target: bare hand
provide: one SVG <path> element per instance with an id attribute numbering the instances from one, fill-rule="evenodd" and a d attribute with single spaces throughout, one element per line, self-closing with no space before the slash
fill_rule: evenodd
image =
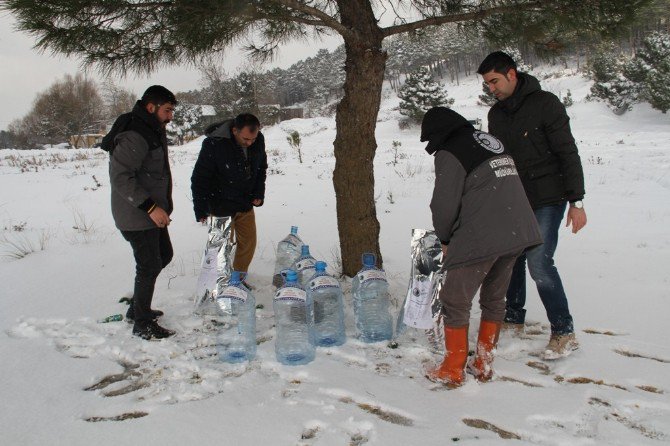
<path id="1" fill-rule="evenodd" d="M 171 220 L 168 214 L 161 208 L 157 206 L 149 215 L 152 220 L 156 225 L 156 226 L 161 228 L 166 227 L 170 224 Z"/>
<path id="2" fill-rule="evenodd" d="M 569 207 L 566 220 L 566 227 L 569 227 L 572 223 L 572 233 L 575 234 L 584 227 L 587 223 L 587 218 L 585 210 L 582 208 Z"/>
<path id="3" fill-rule="evenodd" d="M 263 200 L 261 199 L 255 199 L 251 202 L 253 206 L 260 206 L 263 202 Z"/>
<path id="4" fill-rule="evenodd" d="M 448 246 L 443 244 L 441 245 L 442 253 L 442 259 L 446 258 L 447 254 L 447 250 Z"/>

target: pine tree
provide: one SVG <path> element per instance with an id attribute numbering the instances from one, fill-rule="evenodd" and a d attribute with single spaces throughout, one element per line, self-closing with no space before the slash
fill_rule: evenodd
<path id="1" fill-rule="evenodd" d="M 629 76 L 638 76 L 637 72 L 629 67 L 630 63 L 622 54 L 618 53 L 613 44 L 606 44 L 599 47 L 589 65 L 589 73 L 594 82 L 590 89 L 590 93 L 587 99 L 599 99 L 605 101 L 616 114 L 622 114 L 629 110 L 638 99 L 639 84 L 635 81 L 631 81 L 628 75 L 623 74 L 630 72 Z"/>
<path id="2" fill-rule="evenodd" d="M 670 35 L 662 32 L 654 32 L 644 39 L 642 46 L 626 69 L 625 73 L 627 78 L 632 82 L 641 82 L 640 97 L 649 102 L 652 107 L 666 113 L 670 108 L 670 86 L 667 81 L 670 76 Z"/>
<path id="3" fill-rule="evenodd" d="M 429 72 L 426 68 L 421 67 L 409 75 L 404 84 L 400 89 L 398 95 L 401 100 L 400 105 L 400 113 L 415 122 L 420 122 L 427 110 L 433 107 L 440 106 L 450 107 L 454 102 L 454 98 L 448 98 L 444 90 L 441 85 L 433 81 Z"/>

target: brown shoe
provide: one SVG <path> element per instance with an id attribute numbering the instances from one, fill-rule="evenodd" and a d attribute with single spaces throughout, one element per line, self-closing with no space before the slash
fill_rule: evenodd
<path id="1" fill-rule="evenodd" d="M 579 345 L 574 332 L 573 333 L 563 334 L 552 334 L 550 338 L 549 342 L 541 356 L 542 359 L 547 360 L 555 360 L 570 355 L 573 351 L 578 349 Z"/>
<path id="2" fill-rule="evenodd" d="M 445 327 L 445 356 L 441 364 L 434 368 L 427 370 L 425 376 L 431 381 L 445 384 L 448 388 L 453 388 L 461 386 L 465 380 L 464 369 L 467 360 L 468 350 L 468 326 L 462 327 Z"/>
<path id="3" fill-rule="evenodd" d="M 525 327 L 524 323 L 520 324 L 508 322 L 502 322 L 502 331 L 510 334 L 513 336 L 523 336 L 525 333 Z"/>

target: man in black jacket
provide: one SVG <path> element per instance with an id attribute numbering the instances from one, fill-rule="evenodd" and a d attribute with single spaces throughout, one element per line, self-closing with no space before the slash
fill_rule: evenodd
<path id="1" fill-rule="evenodd" d="M 173 251 L 167 227 L 171 221 L 169 216 L 173 209 L 172 196 L 172 180 L 168 157 L 168 149 L 165 128 L 172 118 L 177 101 L 173 93 L 161 86 L 153 86 L 148 88 L 129 114 L 120 115 L 112 130 L 120 133 L 110 136 L 113 141 L 109 164 L 112 214 L 116 225 L 132 248 L 136 263 L 136 272 L 133 299 L 126 315 L 127 321 L 134 321 L 133 334 L 146 339 L 158 339 L 171 336 L 175 333 L 158 325 L 155 320 L 162 315 L 161 311 L 151 309 L 155 282 L 160 272 L 172 259 Z"/>
<path id="2" fill-rule="evenodd" d="M 202 147 L 191 177 L 193 202 L 196 221 L 204 223 L 208 216 L 224 217 L 229 216 L 233 218 L 233 230 L 236 242 L 236 250 L 233 265 L 234 270 L 247 273 L 256 248 L 256 231 L 254 207 L 262 206 L 264 201 L 267 161 L 263 134 L 260 131 L 260 123 L 257 117 L 251 114 L 245 113 L 234 118 L 211 126 L 206 131 L 207 137 L 203 142 Z"/>
<path id="3" fill-rule="evenodd" d="M 477 70 L 498 100 L 488 113 L 489 132 L 501 140 L 514 159 L 527 196 L 540 226 L 544 243 L 519 257 L 515 266 L 507 295 L 505 323 L 518 332 L 522 332 L 525 316 L 525 264 L 527 259 L 529 272 L 536 285 L 551 325 L 551 338 L 543 354 L 544 359 L 556 359 L 569 354 L 578 347 L 574 332 L 573 321 L 561 280 L 553 260 L 557 245 L 559 228 L 568 205 L 566 226 L 572 225 L 572 232 L 576 233 L 586 225 L 587 220 L 582 200 L 584 196 L 584 180 L 580 157 L 569 124 L 569 118 L 561 101 L 553 94 L 542 90 L 537 79 L 525 73 L 517 73 L 515 61 L 505 53 L 498 51 L 488 55 Z"/>

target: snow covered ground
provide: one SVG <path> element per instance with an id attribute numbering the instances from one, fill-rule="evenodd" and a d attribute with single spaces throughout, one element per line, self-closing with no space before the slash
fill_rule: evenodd
<path id="1" fill-rule="evenodd" d="M 463 387 L 449 392 L 423 378 L 423 367 L 442 358 L 427 349 L 420 332 L 408 333 L 394 350 L 382 343 L 367 345 L 351 337 L 340 348 L 318 349 L 316 360 L 307 366 L 284 367 L 275 360 L 271 278 L 276 244 L 295 224 L 315 257 L 335 266 L 338 243 L 332 181 L 334 120 L 329 118 L 292 120 L 265 129 L 270 165 L 265 206 L 257 210 L 259 241 L 250 277 L 257 301 L 265 307 L 257 312 L 258 355 L 252 363 L 241 365 L 220 364 L 215 355 L 213 326 L 205 319 L 192 315 L 192 302 L 207 229 L 195 222 L 190 201 L 190 176 L 201 140 L 172 149 L 175 208 L 170 229 L 176 257 L 158 279 L 154 307 L 166 311 L 161 323 L 179 333 L 166 341 L 147 342 L 132 336 L 127 322 L 97 323 L 100 318 L 127 310 L 120 298 L 131 295 L 134 269 L 130 248 L 114 227 L 110 212 L 106 154 L 99 150 L 0 151 L 0 251 L 6 255 L 0 262 L 0 396 L 0 443 L 8 445 L 226 444 L 231 445 L 394 445 L 474 444 L 607 445 L 656 444 L 670 441 L 670 344 L 666 325 L 670 306 L 670 119 L 643 104 L 623 116 L 615 116 L 601 103 L 584 102 L 589 83 L 577 74 L 543 80 L 544 87 L 562 95 L 570 88 L 576 104 L 568 109 L 586 173 L 588 226 L 576 236 L 563 228 L 557 257 L 582 349 L 560 361 L 544 362 L 534 355 L 548 340 L 547 319 L 533 286 L 528 289 L 528 336 L 523 339 L 502 335 L 495 364 L 497 379 L 485 385 L 471 380 Z M 375 164 L 377 212 L 381 225 L 381 245 L 397 313 L 406 290 L 410 266 L 409 245 L 411 228 L 430 228 L 429 200 L 433 181 L 432 159 L 423 150 L 418 128 L 399 131 L 396 96 L 386 90 L 379 118 Z M 487 108 L 476 105 L 481 83 L 474 76 L 447 88 L 456 109 L 468 118 L 486 118 Z M 301 165 L 285 138 L 292 129 L 301 132 L 305 162 Z M 354 335 L 349 281 L 344 281 L 348 335 Z M 475 304 L 470 338 L 475 336 L 479 313 Z M 399 158 L 394 165 L 393 141 L 400 141 Z"/>

